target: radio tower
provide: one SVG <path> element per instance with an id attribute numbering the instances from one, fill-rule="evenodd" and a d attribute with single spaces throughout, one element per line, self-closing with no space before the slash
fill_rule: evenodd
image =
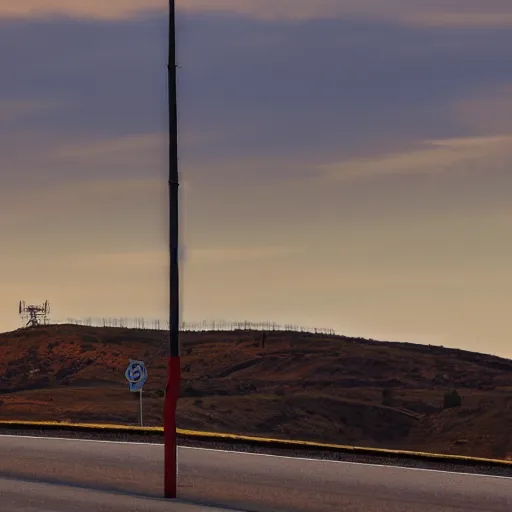
<path id="1" fill-rule="evenodd" d="M 21 318 L 25 325 L 24 326 L 25 328 L 36 327 L 42 325 L 46 325 L 49 323 L 50 305 L 48 301 L 46 301 L 41 305 L 26 305 L 24 301 L 20 301 L 19 306 L 19 314 Z"/>

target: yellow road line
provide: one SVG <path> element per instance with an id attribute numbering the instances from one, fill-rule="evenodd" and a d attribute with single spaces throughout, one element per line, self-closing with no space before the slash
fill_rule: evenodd
<path id="1" fill-rule="evenodd" d="M 321 450 L 326 450 L 350 452 L 356 452 L 375 456 L 384 455 L 406 456 L 406 457 L 452 461 L 461 461 L 471 463 L 487 463 L 503 465 L 512 467 L 512 461 L 464 456 L 400 450 L 396 450 L 324 443 L 256 437 L 233 434 L 206 432 L 181 429 L 177 428 L 177 434 L 191 438 L 198 437 L 230 441 L 238 441 L 259 444 L 272 444 L 292 448 L 297 447 Z M 10 427 L 61 427 L 69 429 L 122 431 L 135 433 L 152 432 L 163 433 L 163 427 L 143 427 L 113 424 L 75 423 L 48 421 L 26 421 L 0 420 L 0 426 Z"/>

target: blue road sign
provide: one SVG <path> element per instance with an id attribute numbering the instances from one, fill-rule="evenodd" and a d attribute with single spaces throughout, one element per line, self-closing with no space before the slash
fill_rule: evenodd
<path id="1" fill-rule="evenodd" d="M 141 391 L 147 379 L 147 371 L 145 366 L 142 361 L 133 360 L 129 359 L 129 364 L 126 370 L 125 375 L 126 379 L 128 380 L 129 386 L 131 392 L 137 392 Z"/>

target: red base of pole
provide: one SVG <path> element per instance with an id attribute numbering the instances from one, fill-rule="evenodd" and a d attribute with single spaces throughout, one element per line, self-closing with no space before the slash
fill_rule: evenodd
<path id="1" fill-rule="evenodd" d="M 165 498 L 176 498 L 177 494 L 177 454 L 176 431 L 176 412 L 179 393 L 181 365 L 180 367 L 180 356 L 170 356 L 168 362 L 168 368 L 165 399 L 164 410 L 164 449 L 165 453 L 164 458 L 164 488 Z"/>

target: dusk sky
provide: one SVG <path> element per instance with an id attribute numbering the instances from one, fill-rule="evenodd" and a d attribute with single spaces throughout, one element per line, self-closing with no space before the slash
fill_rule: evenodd
<path id="1" fill-rule="evenodd" d="M 183 320 L 264 320 L 330 328 L 347 335 L 438 344 L 512 357 L 512 8 L 511 0 L 184 0 L 177 2 L 179 135 L 183 258 L 181 270 Z M 54 321 L 80 317 L 127 317 L 168 318 L 167 160 L 167 2 L 163 0 L 0 0 L 0 227 L 2 259 L 0 270 L 0 331 L 19 328 L 18 301 L 52 303 Z"/>

